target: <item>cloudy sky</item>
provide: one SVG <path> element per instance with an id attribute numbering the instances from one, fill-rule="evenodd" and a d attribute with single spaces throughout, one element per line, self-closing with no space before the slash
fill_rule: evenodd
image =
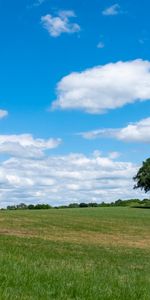
<path id="1" fill-rule="evenodd" d="M 148 0 L 139 1 L 135 0 L 81 0 L 0 0 L 0 35 L 1 39 L 0 56 L 0 207 L 23 202 L 28 203 L 48 203 L 53 205 L 66 204 L 73 202 L 98 202 L 105 201 L 110 202 L 120 198 L 124 199 L 132 197 L 146 197 L 142 192 L 133 189 L 133 183 L 132 179 L 143 160 L 149 157 L 150 137 L 150 27 L 149 17 L 150 5 Z"/>

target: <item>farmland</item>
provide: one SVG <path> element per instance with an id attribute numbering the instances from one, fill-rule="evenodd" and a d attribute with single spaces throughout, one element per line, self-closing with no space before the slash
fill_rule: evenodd
<path id="1" fill-rule="evenodd" d="M 26 210 L 8 211 L 0 211 L 0 300 L 46 300 L 50 299 L 63 300 L 69 300 L 73 299 L 82 300 L 96 300 L 100 299 L 105 300 L 150 300 L 150 210 L 130 208 L 110 207 L 108 208 L 89 208 L 67 209 L 56 209 L 33 211 Z"/>

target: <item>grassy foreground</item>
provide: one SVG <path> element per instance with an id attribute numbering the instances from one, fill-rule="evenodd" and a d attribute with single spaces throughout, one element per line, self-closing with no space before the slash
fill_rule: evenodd
<path id="1" fill-rule="evenodd" d="M 3 300 L 40 300 L 48 300 L 52 299 L 61 300 L 68 300 L 72 299 L 85 300 L 150 300 L 150 210 L 146 210 L 127 208 L 87 208 L 85 209 L 73 209 L 38 211 L 0 211 L 0 299 Z"/>

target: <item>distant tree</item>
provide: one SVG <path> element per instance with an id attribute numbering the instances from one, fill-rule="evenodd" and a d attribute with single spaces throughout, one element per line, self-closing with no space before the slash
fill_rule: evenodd
<path id="1" fill-rule="evenodd" d="M 7 206 L 7 210 L 16 210 L 16 206 L 14 205 L 10 206 Z"/>
<path id="2" fill-rule="evenodd" d="M 69 207 L 66 205 L 62 205 L 58 207 L 55 208 L 61 209 L 65 209 Z"/>
<path id="3" fill-rule="evenodd" d="M 142 199 L 144 200 L 140 201 L 143 206 L 146 207 L 150 207 L 150 199 Z"/>
<path id="4" fill-rule="evenodd" d="M 17 209 L 27 209 L 28 208 L 26 204 L 22 203 L 21 203 L 17 205 L 16 208 Z"/>
<path id="5" fill-rule="evenodd" d="M 81 208 L 89 207 L 88 206 L 88 204 L 84 203 L 80 203 L 79 206 Z"/>
<path id="6" fill-rule="evenodd" d="M 150 158 L 147 159 L 147 160 L 143 162 L 142 166 L 138 171 L 136 175 L 136 176 L 133 177 L 134 181 L 136 181 L 136 184 L 134 185 L 134 189 L 139 188 L 143 190 L 147 193 L 149 190 L 150 192 Z"/>
<path id="7" fill-rule="evenodd" d="M 79 206 L 79 204 L 77 203 L 71 203 L 71 205 L 70 203 L 68 207 L 71 208 L 78 208 Z"/>
<path id="8" fill-rule="evenodd" d="M 93 202 L 87 204 L 89 205 L 87 206 L 92 207 L 98 207 L 98 204 Z"/>
<path id="9" fill-rule="evenodd" d="M 123 205 L 123 201 L 121 199 L 117 199 L 119 200 L 115 201 L 115 205 L 118 206 L 122 206 Z"/>
<path id="10" fill-rule="evenodd" d="M 28 205 L 28 209 L 32 209 L 30 210 L 34 209 L 34 205 L 33 204 L 29 204 L 31 205 Z"/>
<path id="11" fill-rule="evenodd" d="M 100 207 L 104 207 L 108 205 L 103 201 L 104 202 L 102 202 L 99 204 L 97 205 Z"/>
<path id="12" fill-rule="evenodd" d="M 48 209 L 52 208 L 50 205 L 46 204 L 38 204 L 34 206 L 34 209 Z"/>

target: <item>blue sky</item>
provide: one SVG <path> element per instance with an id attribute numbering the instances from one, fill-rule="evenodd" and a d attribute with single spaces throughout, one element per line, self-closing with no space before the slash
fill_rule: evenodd
<path id="1" fill-rule="evenodd" d="M 98 0 L 90 1 L 68 0 L 64 1 L 52 0 L 20 0 L 9 1 L 0 0 L 0 35 L 1 39 L 0 56 L 0 121 L 1 125 L 0 140 L 0 147 L 1 163 L 0 170 L 1 206 L 5 206 L 9 203 L 18 203 L 21 199 L 25 202 L 46 202 L 54 204 L 85 201 L 110 201 L 119 198 L 143 196 L 140 192 L 132 191 L 132 177 L 143 160 L 149 156 L 150 128 L 150 57 L 150 27 L 149 16 L 150 4 L 148 0 L 138 1 L 133 0 L 107 1 Z M 109 178 L 110 172 L 114 173 L 113 178 Z M 44 171 L 48 167 L 46 176 Z"/>

